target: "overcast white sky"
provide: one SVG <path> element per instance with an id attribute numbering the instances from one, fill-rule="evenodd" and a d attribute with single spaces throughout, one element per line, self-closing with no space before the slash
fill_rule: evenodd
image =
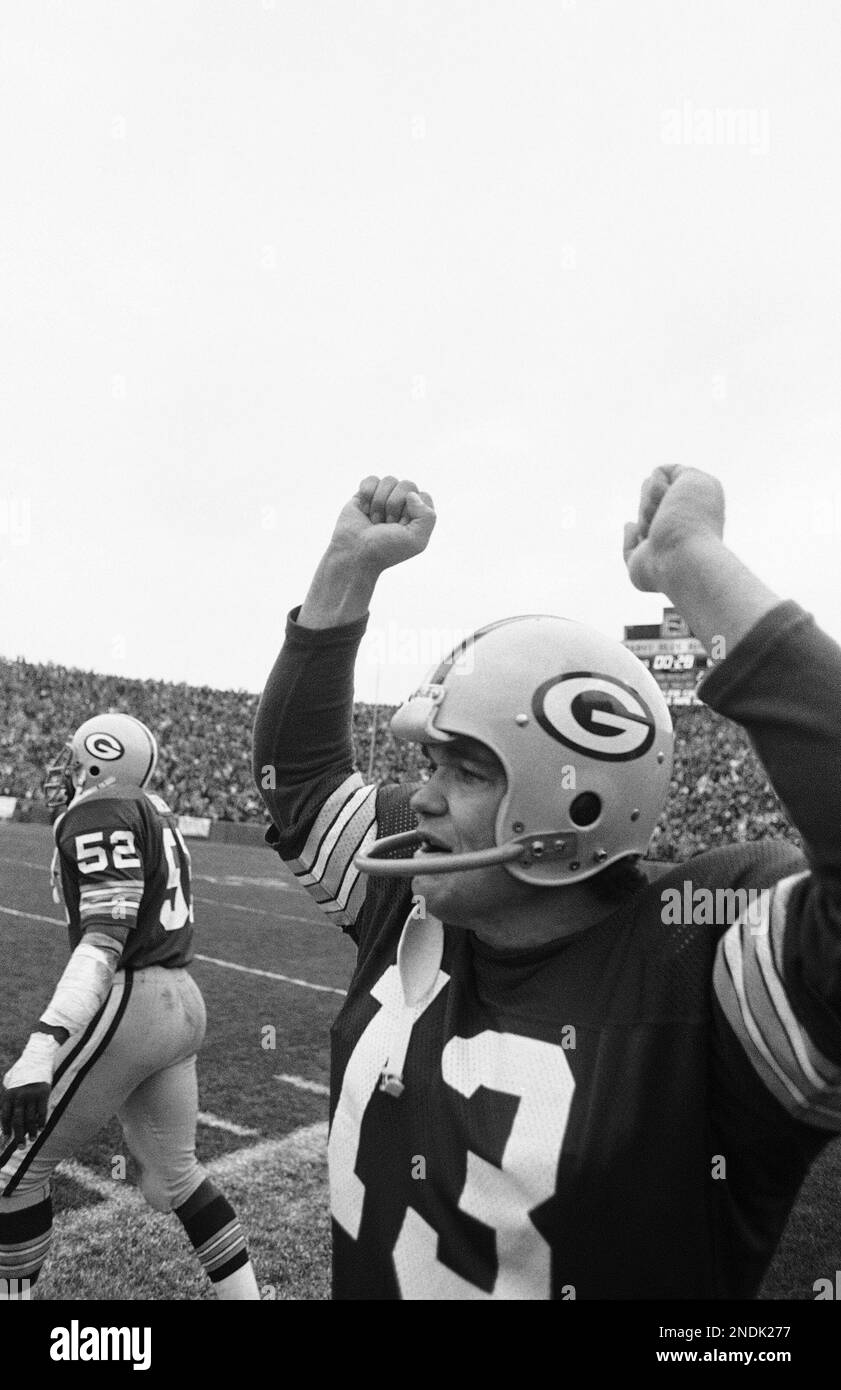
<path id="1" fill-rule="evenodd" d="M 841 340 L 839 150 L 841 123 L 841 10 L 833 0 L 641 0 L 446 1 L 252 0 L 28 3 L 5 7 L 0 42 L 3 219 L 0 262 L 0 390 L 3 466 L 0 481 L 0 654 L 139 675 L 259 690 L 279 645 L 285 611 L 301 599 L 339 508 L 368 471 L 413 477 L 435 497 L 440 523 L 425 557 L 384 577 L 372 616 L 373 642 L 359 668 L 359 695 L 401 699 L 450 641 L 484 622 L 520 611 L 561 612 L 621 637 L 623 623 L 657 620 L 664 600 L 632 590 L 621 562 L 621 522 L 635 512 L 640 479 L 659 462 L 684 462 L 719 474 L 729 501 L 728 541 L 785 595 L 794 595 L 841 638 Z"/>

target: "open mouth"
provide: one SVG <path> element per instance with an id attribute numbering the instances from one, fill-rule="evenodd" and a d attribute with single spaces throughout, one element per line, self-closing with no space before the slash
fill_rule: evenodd
<path id="1" fill-rule="evenodd" d="M 429 854 L 452 854 L 452 848 L 438 841 L 431 837 L 425 836 L 421 836 L 419 846 L 415 851 L 413 857 L 417 857 Z"/>

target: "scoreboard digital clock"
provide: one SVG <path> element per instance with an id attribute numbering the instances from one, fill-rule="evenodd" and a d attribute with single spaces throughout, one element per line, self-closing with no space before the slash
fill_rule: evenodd
<path id="1" fill-rule="evenodd" d="M 690 705 L 700 703 L 695 694 L 695 687 L 709 665 L 709 659 L 702 645 L 690 632 L 685 622 L 674 609 L 666 609 L 661 624 L 625 626 L 624 645 L 637 656 L 652 674 L 669 705 Z"/>

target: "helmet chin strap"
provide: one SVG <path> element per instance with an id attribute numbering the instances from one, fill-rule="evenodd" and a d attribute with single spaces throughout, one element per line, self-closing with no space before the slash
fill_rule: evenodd
<path id="1" fill-rule="evenodd" d="M 422 856 L 387 860 L 381 857 L 393 850 L 415 848 L 424 842 L 424 838 L 416 829 L 376 840 L 366 853 L 359 852 L 354 859 L 354 865 L 360 872 L 385 877 L 411 877 L 441 873 L 449 873 L 505 864 L 521 858 L 527 853 L 528 845 L 512 843 L 473 852 L 428 854 Z"/>

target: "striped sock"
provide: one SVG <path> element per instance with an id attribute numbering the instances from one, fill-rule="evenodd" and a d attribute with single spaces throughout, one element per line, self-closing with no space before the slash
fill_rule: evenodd
<path id="1" fill-rule="evenodd" d="M 195 1193 L 175 1211 L 220 1299 L 259 1300 L 260 1295 L 239 1221 L 234 1209 L 210 1178 L 205 1178 Z"/>
<path id="2" fill-rule="evenodd" d="M 53 1211 L 51 1197 L 47 1197 L 36 1204 L 13 1212 L 0 1212 L 0 1300 L 26 1300 L 37 1278 L 51 1242 Z"/>

